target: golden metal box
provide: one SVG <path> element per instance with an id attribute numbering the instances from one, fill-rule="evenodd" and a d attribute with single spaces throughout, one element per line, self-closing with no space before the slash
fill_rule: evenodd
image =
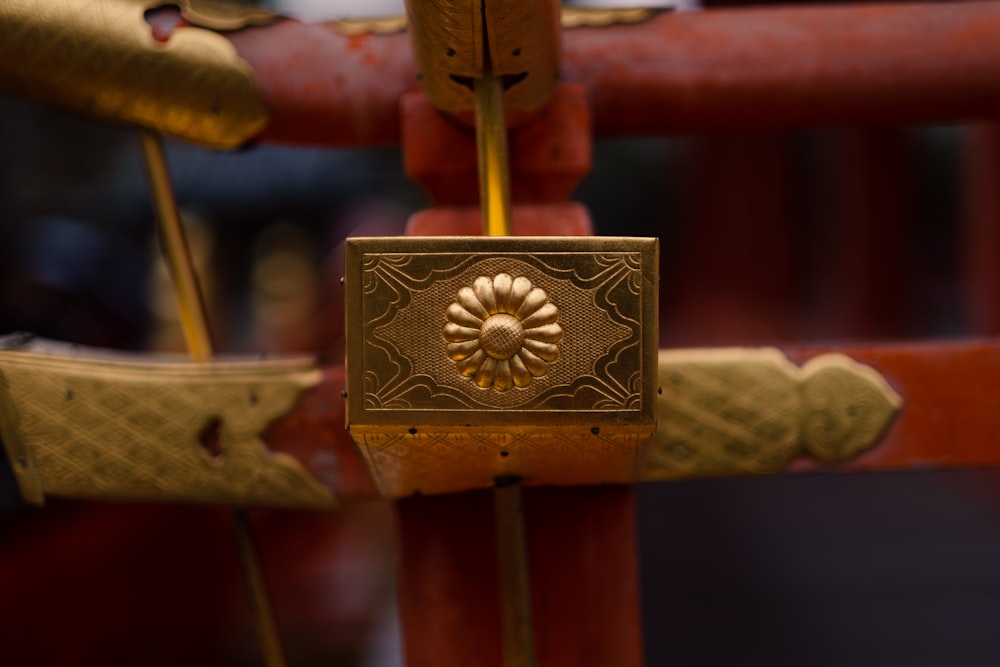
<path id="1" fill-rule="evenodd" d="M 654 433 L 657 372 L 657 308 L 658 242 L 650 238 L 577 237 L 405 237 L 348 239 L 346 265 L 348 426 L 383 494 L 442 493 L 491 486 L 497 477 L 516 476 L 531 484 L 578 484 L 635 481 L 642 470 L 645 441 Z"/>

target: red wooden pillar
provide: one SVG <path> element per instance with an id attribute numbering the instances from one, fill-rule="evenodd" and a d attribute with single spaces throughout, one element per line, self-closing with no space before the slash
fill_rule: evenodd
<path id="1" fill-rule="evenodd" d="M 524 497 L 536 654 L 540 667 L 635 667 L 642 664 L 634 491 L 627 487 L 525 488 Z M 477 491 L 453 495 L 409 498 L 397 502 L 399 554 L 399 591 L 405 662 L 408 667 L 502 667 L 499 588 L 492 491 Z"/>
<path id="2" fill-rule="evenodd" d="M 680 241 L 682 251 L 671 266 L 665 268 L 662 341 L 672 346 L 697 345 L 766 344 L 795 338 L 793 301 L 796 294 L 795 219 L 791 204 L 791 181 L 794 174 L 789 139 L 776 135 L 731 135 L 702 137 L 693 141 L 686 179 L 690 179 L 683 203 L 683 228 Z"/>
<path id="3" fill-rule="evenodd" d="M 886 127 L 853 130 L 842 135 L 834 180 L 838 185 L 837 206 L 830 229 L 832 253 L 827 265 L 824 301 L 829 302 L 834 317 L 823 325 L 828 335 L 862 338 L 883 338 L 901 335 L 905 330 L 908 313 L 906 255 L 909 233 L 907 226 L 908 176 L 904 134 L 896 128 Z"/>
<path id="4" fill-rule="evenodd" d="M 974 125 L 965 130 L 964 155 L 965 177 L 963 181 L 964 187 L 963 289 L 967 321 L 970 334 L 994 335 L 1000 332 L 1000 232 L 1000 125 Z"/>
<path id="5" fill-rule="evenodd" d="M 540 667 L 638 667 L 642 662 L 634 492 L 630 487 L 525 488 L 524 507 L 536 655 Z M 492 491 L 484 490 L 443 496 L 405 498 L 396 504 L 399 551 L 399 592 L 404 651 L 407 667 L 500 667 L 502 663 L 500 590 Z M 561 88 L 545 111 L 512 133 L 510 146 L 514 202 L 513 225 L 516 234 L 577 235 L 591 232 L 587 211 L 566 199 L 590 166 L 589 121 L 582 89 Z M 434 113 L 422 96 L 403 99 L 403 143 L 409 173 L 428 190 L 437 207 L 416 215 L 409 223 L 410 234 L 478 234 L 481 228 L 476 193 L 474 136 Z"/>

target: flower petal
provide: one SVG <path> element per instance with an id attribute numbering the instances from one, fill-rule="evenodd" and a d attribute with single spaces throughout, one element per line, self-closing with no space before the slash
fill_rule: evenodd
<path id="1" fill-rule="evenodd" d="M 486 354 L 480 349 L 465 359 L 458 361 L 456 364 L 461 374 L 466 377 L 470 377 L 475 374 L 484 360 L 488 358 Z"/>
<path id="2" fill-rule="evenodd" d="M 479 386 L 485 388 L 490 386 L 493 382 L 497 364 L 497 360 L 491 357 L 486 357 L 475 373 L 473 377 L 474 382 Z"/>
<path id="3" fill-rule="evenodd" d="M 467 341 L 450 343 L 446 346 L 448 357 L 455 361 L 459 361 L 472 355 L 480 349 L 479 340 L 469 340 Z"/>
<path id="4" fill-rule="evenodd" d="M 543 326 L 525 330 L 525 338 L 552 343 L 557 343 L 563 338 L 563 331 L 561 327 L 558 323 L 551 323 Z"/>
<path id="5" fill-rule="evenodd" d="M 529 329 L 554 322 L 558 319 L 559 311 L 555 304 L 548 302 L 532 314 L 522 320 L 522 325 L 525 329 Z"/>
<path id="6" fill-rule="evenodd" d="M 517 355 L 508 360 L 514 384 L 518 387 L 525 387 L 530 384 L 532 378 L 531 374 L 523 362 Z"/>
<path id="7" fill-rule="evenodd" d="M 443 334 L 445 339 L 450 342 L 459 342 L 478 339 L 480 331 L 479 327 L 472 328 L 451 322 L 444 325 Z"/>
<path id="8" fill-rule="evenodd" d="M 508 304 L 508 313 L 512 314 L 516 313 L 521 306 L 525 298 L 532 289 L 532 284 L 530 280 L 522 276 L 518 276 L 512 283 L 511 294 Z"/>
<path id="9" fill-rule="evenodd" d="M 497 310 L 496 305 L 496 300 L 493 288 L 493 283 L 491 279 L 485 276 L 480 276 L 474 281 L 472 289 L 489 315 L 496 314 Z"/>
<path id="10" fill-rule="evenodd" d="M 547 372 L 548 368 L 548 364 L 529 350 L 522 348 L 517 356 L 523 361 L 525 366 L 531 375 L 535 377 L 543 377 Z"/>
<path id="11" fill-rule="evenodd" d="M 539 357 L 548 362 L 553 362 L 557 360 L 559 356 L 559 350 L 558 346 L 554 344 L 526 338 L 522 345 Z"/>
<path id="12" fill-rule="evenodd" d="M 513 387 L 513 379 L 510 365 L 507 360 L 499 360 L 497 366 L 495 377 L 493 383 L 493 388 L 499 391 L 506 391 Z"/>
<path id="13" fill-rule="evenodd" d="M 509 313 L 509 303 L 513 282 L 513 278 L 508 274 L 504 273 L 500 273 L 493 278 L 493 289 L 496 301 L 497 313 Z"/>
<path id="14" fill-rule="evenodd" d="M 483 319 L 470 312 L 462 305 L 458 303 L 452 303 L 446 310 L 446 319 L 451 322 L 461 326 L 477 329 L 482 325 Z"/>
<path id="15" fill-rule="evenodd" d="M 470 313 L 481 320 L 485 320 L 489 315 L 473 289 L 469 287 L 463 287 L 458 291 L 457 298 L 458 304 Z"/>
<path id="16" fill-rule="evenodd" d="M 515 314 L 518 319 L 523 320 L 539 309 L 548 301 L 548 297 L 544 290 L 536 287 L 531 290 L 525 297 L 522 303 Z"/>

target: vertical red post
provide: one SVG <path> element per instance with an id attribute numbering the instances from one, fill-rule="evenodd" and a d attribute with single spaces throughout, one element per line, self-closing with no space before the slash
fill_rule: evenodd
<path id="1" fill-rule="evenodd" d="M 964 186 L 963 288 L 968 330 L 973 334 L 994 335 L 1000 332 L 1000 232 L 1000 126 L 994 124 L 973 126 L 965 129 L 964 154 L 965 177 Z"/>
<path id="2" fill-rule="evenodd" d="M 642 662 L 636 523 L 631 487 L 524 488 L 524 505 L 536 655 L 539 667 L 638 667 Z M 408 667 L 500 667 L 502 662 L 499 577 L 492 492 L 485 490 L 445 496 L 406 498 L 395 503 L 399 546 L 399 594 L 405 659 Z M 520 234 L 587 234 L 591 228 L 586 209 L 565 200 L 590 166 L 589 122 L 582 90 L 565 86 L 531 125 L 519 128 L 511 139 L 514 232 Z M 479 213 L 453 185 L 461 179 L 475 192 L 475 174 L 443 174 L 458 161 L 475 170 L 474 138 L 430 111 L 425 100 L 412 97 L 402 104 L 404 148 L 409 174 L 428 189 L 437 207 L 416 215 L 409 224 L 410 234 L 478 234 Z M 439 168 L 443 154 L 455 157 Z"/>

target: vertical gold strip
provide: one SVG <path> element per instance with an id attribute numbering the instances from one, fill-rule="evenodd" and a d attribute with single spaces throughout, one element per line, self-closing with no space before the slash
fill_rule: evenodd
<path id="1" fill-rule="evenodd" d="M 235 534 L 245 580 L 254 614 L 256 629 L 264 663 L 268 667 L 287 667 L 281 640 L 273 614 L 266 585 L 251 534 L 249 519 L 245 510 L 237 507 L 233 512 Z"/>
<path id="2" fill-rule="evenodd" d="M 485 234 L 491 236 L 511 236 L 511 213 L 507 137 L 502 84 L 499 78 L 488 73 L 475 82 L 475 114 L 481 209 Z"/>
<path id="3" fill-rule="evenodd" d="M 205 305 L 185 233 L 176 204 L 161 136 L 147 129 L 139 129 L 143 160 L 157 219 L 159 234 L 168 268 L 178 297 L 181 323 L 189 354 L 195 361 L 208 361 L 214 352 Z M 265 585 L 263 575 L 250 532 L 248 518 L 244 510 L 237 508 L 233 512 L 237 546 L 242 564 L 245 581 L 251 600 L 258 639 L 266 667 L 286 667 L 286 661 Z"/>
<path id="4" fill-rule="evenodd" d="M 529 569 L 525 541 L 521 484 L 519 479 L 497 479 L 494 489 L 494 504 L 499 568 L 504 667 L 534 667 L 535 663 Z M 475 81 L 475 115 L 481 210 L 485 236 L 509 236 L 512 232 L 506 118 L 501 80 L 489 71 L 488 38 L 483 15 L 483 45 L 485 66 L 483 77 Z"/>
<path id="5" fill-rule="evenodd" d="M 169 174 L 162 139 L 159 134 L 141 128 L 140 137 L 146 174 L 152 196 L 163 251 L 179 302 L 180 320 L 189 354 L 194 360 L 207 361 L 213 355 L 213 347 L 205 308 L 199 283 L 177 207 Z"/>
<path id="6" fill-rule="evenodd" d="M 503 638 L 503 658 L 505 667 L 534 667 L 535 663 L 530 584 L 524 524 L 522 486 L 519 479 L 507 480 L 498 479 L 494 488 L 494 508 L 501 590 L 501 611 Z"/>

